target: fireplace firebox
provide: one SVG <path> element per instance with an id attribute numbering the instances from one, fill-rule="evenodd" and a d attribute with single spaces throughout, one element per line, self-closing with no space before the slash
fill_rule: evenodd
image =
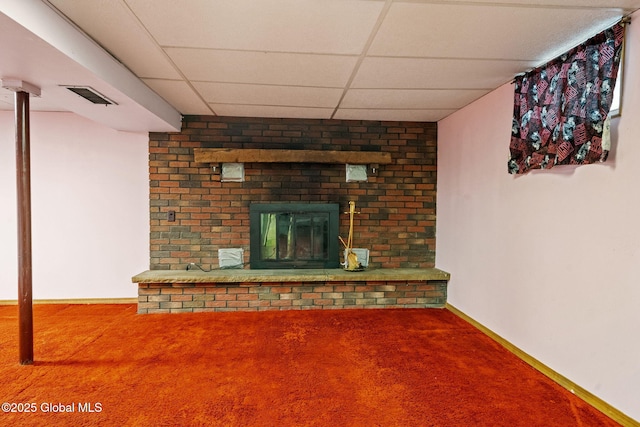
<path id="1" fill-rule="evenodd" d="M 332 203 L 274 203 L 270 204 L 250 204 L 250 268 L 256 269 L 319 268 L 339 268 L 339 258 L 338 238 L 339 226 L 339 205 Z"/>

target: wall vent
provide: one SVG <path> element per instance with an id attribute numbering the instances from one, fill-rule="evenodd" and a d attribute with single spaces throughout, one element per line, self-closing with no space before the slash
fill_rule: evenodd
<path id="1" fill-rule="evenodd" d="M 70 91 L 89 101 L 94 104 L 107 105 L 117 105 L 117 103 L 109 99 L 92 88 L 87 86 L 62 86 Z"/>

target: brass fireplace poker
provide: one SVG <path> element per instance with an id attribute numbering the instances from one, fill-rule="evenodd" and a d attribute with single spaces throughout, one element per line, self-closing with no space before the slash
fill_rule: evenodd
<path id="1" fill-rule="evenodd" d="M 345 258 L 344 269 L 348 271 L 360 271 L 364 269 L 361 264 L 358 260 L 357 255 L 353 251 L 353 227 L 354 215 L 361 213 L 355 211 L 355 202 L 350 200 L 349 205 L 349 212 L 343 212 L 349 214 L 349 232 L 346 244 L 344 240 L 341 236 L 338 236 L 341 242 L 345 248 Z"/>

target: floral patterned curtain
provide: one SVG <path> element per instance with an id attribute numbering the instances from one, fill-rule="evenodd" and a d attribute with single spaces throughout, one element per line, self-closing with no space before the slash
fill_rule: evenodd
<path id="1" fill-rule="evenodd" d="M 603 147 L 603 134 L 611 104 L 621 56 L 624 33 L 623 23 L 618 23 L 558 58 L 515 79 L 514 111 L 508 170 L 510 174 L 523 174 L 532 169 L 549 169 L 556 165 L 571 164 L 587 164 L 605 160 L 609 147 Z"/>

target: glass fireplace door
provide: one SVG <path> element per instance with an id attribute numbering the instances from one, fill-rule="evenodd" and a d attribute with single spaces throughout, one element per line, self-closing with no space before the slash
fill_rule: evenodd
<path id="1" fill-rule="evenodd" d="M 328 257 L 328 239 L 329 215 L 325 213 L 316 215 L 289 213 L 261 213 L 260 218 L 261 239 L 260 246 L 260 259 L 265 260 L 322 260 Z"/>
<path id="2" fill-rule="evenodd" d="M 337 239 L 337 204 L 335 215 L 326 207 L 334 204 L 324 205 L 305 204 L 286 205 L 278 204 L 252 206 L 251 223 L 251 268 L 324 268 L 337 266 L 337 243 L 332 241 Z M 333 261 L 335 251 L 335 264 Z"/>

